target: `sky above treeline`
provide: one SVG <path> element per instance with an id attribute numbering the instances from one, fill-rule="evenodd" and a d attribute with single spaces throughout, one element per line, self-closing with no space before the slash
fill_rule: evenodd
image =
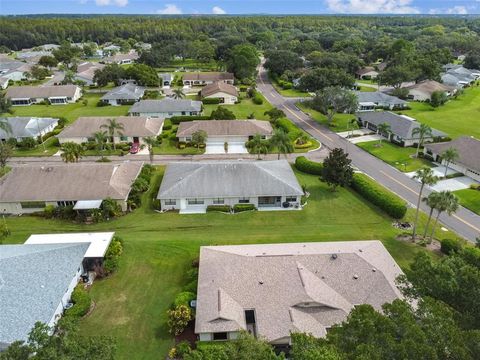
<path id="1" fill-rule="evenodd" d="M 0 14 L 4 15 L 19 14 L 43 14 L 47 13 L 74 14 L 153 14 L 168 15 L 191 14 L 213 14 L 217 15 L 232 14 L 460 14 L 480 14 L 480 0 L 166 0 L 26 0 L 0 0 Z"/>

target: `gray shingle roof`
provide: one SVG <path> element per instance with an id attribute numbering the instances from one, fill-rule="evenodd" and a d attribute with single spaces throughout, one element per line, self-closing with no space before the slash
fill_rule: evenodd
<path id="1" fill-rule="evenodd" d="M 431 96 L 432 93 L 436 91 L 448 92 L 453 90 L 454 88 L 451 87 L 440 83 L 436 81 L 432 80 L 425 80 L 415 84 L 405 87 L 407 89 L 411 90 L 415 90 L 423 92 Z"/>
<path id="2" fill-rule="evenodd" d="M 26 245 L 0 245 L 0 302 L 1 306 L 0 317 L 0 343 L 10 343 L 17 340 L 26 340 L 29 332 L 37 321 L 48 323 L 54 315 L 55 311 L 81 264 L 89 245 L 88 243 L 78 244 Z"/>
<path id="3" fill-rule="evenodd" d="M 143 96 L 145 91 L 145 87 L 140 87 L 134 84 L 128 83 L 127 84 L 117 87 L 109 91 L 104 95 L 102 96 L 101 100 L 118 100 L 116 99 L 125 100 L 140 100 Z"/>
<path id="4" fill-rule="evenodd" d="M 31 137 L 39 136 L 40 132 L 49 127 L 57 123 L 59 119 L 51 118 L 18 117 L 9 117 L 5 118 L 0 118 L 0 123 L 5 121 L 10 125 L 11 131 L 10 133 L 5 132 L 4 130 L 0 129 L 0 138 L 8 138 L 12 137 L 16 138 Z"/>
<path id="5" fill-rule="evenodd" d="M 474 170 L 480 171 L 480 140 L 473 138 L 474 137 L 463 136 L 449 142 L 438 143 L 432 144 L 426 144 L 425 148 L 437 154 L 440 154 L 444 151 L 450 148 L 454 148 L 458 150 L 459 158 L 456 162 L 464 164 L 467 167 Z"/>
<path id="6" fill-rule="evenodd" d="M 129 113 L 157 113 L 180 112 L 184 111 L 187 112 L 201 111 L 202 103 L 201 101 L 196 101 L 184 99 L 178 99 L 166 98 L 161 100 L 142 100 L 136 103 L 129 109 Z"/>
<path id="7" fill-rule="evenodd" d="M 356 114 L 359 119 L 363 121 L 367 121 L 377 126 L 383 123 L 389 124 L 391 129 L 390 130 L 393 134 L 398 136 L 404 139 L 418 139 L 418 135 L 412 135 L 413 129 L 420 127 L 420 123 L 414 119 L 404 115 L 398 115 L 394 113 L 387 111 L 373 111 L 371 112 L 362 112 Z M 445 136 L 445 134 L 435 129 L 432 129 L 432 136 Z"/>
<path id="8" fill-rule="evenodd" d="M 252 136 L 257 134 L 264 135 L 270 135 L 274 132 L 271 125 L 268 121 L 250 120 L 198 120 L 200 121 L 181 122 L 177 131 L 177 137 L 191 136 L 195 131 L 202 130 L 206 132 L 208 136 Z"/>
<path id="9" fill-rule="evenodd" d="M 307 332 L 319 337 L 324 336 L 327 328 L 344 320 L 355 305 L 362 304 L 370 304 L 379 311 L 383 304 L 402 297 L 395 284 L 395 278 L 403 273 L 380 241 L 350 241 L 344 242 L 268 244 L 261 245 L 219 246 L 202 247 L 200 251 L 200 259 L 195 333 L 208 333 L 246 329 L 244 309 L 254 309 L 258 334 L 270 341 L 288 338 L 291 332 Z M 332 259 L 332 254 L 336 254 L 336 258 Z"/>
<path id="10" fill-rule="evenodd" d="M 6 175 L 0 178 L 0 202 L 40 201 L 89 200 L 104 199 L 108 197 L 119 200 L 124 200 L 128 196 L 132 184 L 140 172 L 143 162 L 125 162 L 120 164 L 78 164 L 43 166 L 15 167 Z"/>
<path id="11" fill-rule="evenodd" d="M 225 72 L 188 72 L 183 75 L 183 81 L 193 81 L 197 80 L 202 81 L 217 81 L 234 80 L 234 75 L 233 73 Z"/>
<path id="12" fill-rule="evenodd" d="M 235 86 L 228 84 L 224 82 L 215 82 L 213 83 L 205 86 L 201 91 L 201 96 L 204 97 L 210 96 L 215 94 L 221 92 L 237 97 L 238 97 L 238 92 Z"/>
<path id="13" fill-rule="evenodd" d="M 73 85 L 59 85 L 57 86 L 26 86 L 10 87 L 7 91 L 6 98 L 45 98 L 59 96 L 74 97 L 75 94 L 79 86 Z"/>
<path id="14" fill-rule="evenodd" d="M 244 162 L 235 161 L 199 162 L 192 162 L 172 163 L 168 165 L 159 190 L 157 199 L 186 198 L 238 197 L 260 196 L 303 195 L 303 191 L 286 159 L 278 161 L 266 161 Z"/>
<path id="15" fill-rule="evenodd" d="M 357 96 L 359 103 L 367 102 L 380 103 L 387 103 L 393 105 L 403 105 L 407 104 L 407 102 L 396 97 L 380 92 L 377 91 L 373 92 L 366 92 L 354 91 Z"/>

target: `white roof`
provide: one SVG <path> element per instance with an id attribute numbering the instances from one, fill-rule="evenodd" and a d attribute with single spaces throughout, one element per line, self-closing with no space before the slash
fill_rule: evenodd
<path id="1" fill-rule="evenodd" d="M 35 234 L 30 236 L 24 244 L 44 244 L 89 243 L 91 243 L 84 256 L 93 258 L 104 257 L 108 247 L 115 233 L 113 232 L 99 232 L 97 233 L 74 233 L 52 234 Z"/>
<path id="2" fill-rule="evenodd" d="M 102 200 L 78 200 L 73 208 L 73 210 L 81 210 L 96 209 L 100 208 L 101 204 L 102 204 Z"/>

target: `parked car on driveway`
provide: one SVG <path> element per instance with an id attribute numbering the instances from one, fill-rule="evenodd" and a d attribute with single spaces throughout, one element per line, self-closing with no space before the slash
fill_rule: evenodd
<path id="1" fill-rule="evenodd" d="M 132 154 L 136 154 L 140 150 L 140 146 L 139 143 L 133 143 L 130 149 L 130 153 Z"/>

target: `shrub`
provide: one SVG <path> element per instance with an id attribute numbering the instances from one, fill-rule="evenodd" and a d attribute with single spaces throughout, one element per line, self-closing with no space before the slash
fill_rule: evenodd
<path id="1" fill-rule="evenodd" d="M 457 253 L 462 249 L 462 245 L 459 240 L 451 239 L 443 239 L 441 242 L 441 252 L 447 255 L 449 255 L 453 253 Z"/>
<path id="2" fill-rule="evenodd" d="M 286 82 L 286 81 L 280 86 L 285 90 L 291 89 L 293 88 L 293 84 L 290 82 Z"/>
<path id="3" fill-rule="evenodd" d="M 312 161 L 308 159 L 304 156 L 301 156 L 296 158 L 295 163 L 295 168 L 300 171 L 308 174 L 317 175 L 322 175 L 323 168 L 323 164 L 321 163 Z"/>
<path id="4" fill-rule="evenodd" d="M 237 213 L 247 211 L 255 210 L 255 208 L 254 204 L 235 204 L 233 207 L 234 212 Z"/>
<path id="5" fill-rule="evenodd" d="M 42 142 L 46 141 L 46 140 L 55 135 L 53 131 L 49 132 L 43 135 L 41 141 L 42 139 Z"/>
<path id="6" fill-rule="evenodd" d="M 183 333 L 189 322 L 192 318 L 192 313 L 190 308 L 184 305 L 180 305 L 171 310 L 167 311 L 168 316 L 168 320 L 169 332 L 174 335 L 177 336 Z"/>
<path id="7" fill-rule="evenodd" d="M 33 138 L 23 138 L 18 144 L 19 147 L 21 148 L 28 149 L 32 149 L 36 147 L 37 143 L 37 141 Z"/>
<path id="8" fill-rule="evenodd" d="M 71 298 L 71 302 L 75 305 L 65 311 L 65 316 L 75 319 L 79 319 L 87 314 L 90 308 L 91 304 L 91 300 L 90 296 L 86 290 L 80 285 L 73 290 Z"/>
<path id="9" fill-rule="evenodd" d="M 209 104 L 220 104 L 220 98 L 204 98 L 202 101 L 202 103 L 206 105 Z"/>
<path id="10" fill-rule="evenodd" d="M 230 212 L 231 208 L 229 205 L 211 205 L 207 206 L 207 212 Z"/>
<path id="11" fill-rule="evenodd" d="M 47 205 L 44 210 L 44 214 L 46 218 L 53 218 L 55 214 L 55 207 L 52 205 Z"/>
<path id="12" fill-rule="evenodd" d="M 105 255 L 103 265 L 103 269 L 106 276 L 114 272 L 118 268 L 119 258 L 123 251 L 123 243 L 121 239 L 115 236 L 114 237 L 107 250 Z"/>
<path id="13" fill-rule="evenodd" d="M 18 143 L 16 138 L 10 138 L 7 140 L 7 144 L 13 147 L 16 147 Z"/>
<path id="14" fill-rule="evenodd" d="M 263 104 L 263 100 L 262 96 L 258 93 L 255 93 L 253 97 L 252 98 L 252 102 L 257 105 L 261 105 Z"/>
<path id="15" fill-rule="evenodd" d="M 163 127 L 163 130 L 171 130 L 172 126 L 172 121 L 169 119 L 165 119 Z"/>
<path id="16" fill-rule="evenodd" d="M 467 262 L 472 265 L 478 268 L 480 268 L 480 248 L 471 246 L 465 246 L 460 252 L 461 257 Z"/>
<path id="17" fill-rule="evenodd" d="M 98 107 L 102 107 L 109 106 L 111 105 L 107 102 L 104 102 L 100 100 L 101 101 L 98 101 L 96 105 Z"/>
<path id="18" fill-rule="evenodd" d="M 240 86 L 240 92 L 245 92 L 249 89 L 248 88 L 247 86 Z"/>
<path id="19" fill-rule="evenodd" d="M 404 217 L 407 210 L 406 203 L 400 198 L 365 175 L 356 173 L 353 177 L 351 185 L 352 188 L 363 197 L 386 212 L 387 214 L 396 219 L 400 219 Z"/>
<path id="20" fill-rule="evenodd" d="M 309 141 L 303 144 L 301 144 L 295 143 L 294 146 L 295 149 L 305 149 L 310 148 L 313 144 L 313 143 Z"/>
<path id="21" fill-rule="evenodd" d="M 275 123 L 277 127 L 282 129 L 283 130 L 288 134 L 290 139 L 294 140 L 298 138 L 301 132 L 300 131 L 298 127 L 288 119 L 286 118 L 280 118 Z"/>
<path id="22" fill-rule="evenodd" d="M 187 291 L 186 291 L 179 293 L 175 298 L 174 302 L 174 306 L 177 307 L 182 305 L 187 306 L 189 306 L 191 300 L 194 300 L 196 297 L 195 293 Z"/>
<path id="23" fill-rule="evenodd" d="M 182 122 L 198 120 L 210 120 L 210 116 L 202 116 L 198 115 L 200 116 L 174 116 L 169 119 L 170 120 L 172 124 L 177 125 Z"/>
<path id="24" fill-rule="evenodd" d="M 470 189 L 475 190 L 480 190 L 480 184 L 478 184 L 474 183 L 470 185 Z"/>

